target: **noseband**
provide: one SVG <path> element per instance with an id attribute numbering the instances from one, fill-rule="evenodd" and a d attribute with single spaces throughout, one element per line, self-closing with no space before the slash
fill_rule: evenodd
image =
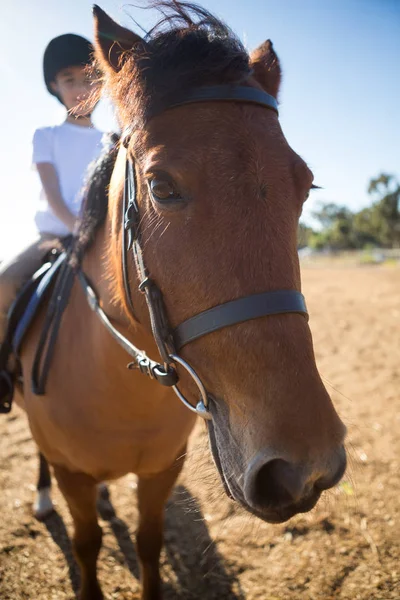
<path id="1" fill-rule="evenodd" d="M 126 299 L 132 315 L 136 318 L 133 305 L 128 273 L 128 251 L 132 251 L 140 283 L 138 288 L 145 296 L 150 318 L 152 332 L 160 354 L 163 364 L 151 360 L 141 351 L 134 346 L 114 328 L 100 307 L 95 293 L 83 273 L 78 274 L 86 292 L 91 308 L 97 312 L 103 322 L 117 340 L 134 359 L 128 366 L 139 370 L 163 385 L 171 386 L 184 404 L 191 410 L 206 419 L 210 419 L 208 394 L 201 380 L 191 366 L 179 355 L 179 351 L 186 345 L 208 334 L 242 322 L 271 315 L 290 313 L 296 313 L 308 318 L 304 297 L 301 293 L 295 290 L 280 290 L 247 296 L 215 306 L 188 319 L 173 330 L 169 324 L 161 292 L 155 281 L 151 278 L 144 261 L 139 224 L 140 219 L 137 196 L 135 165 L 127 158 L 123 199 L 123 228 L 122 260 L 124 284 Z M 278 113 L 277 102 L 275 98 L 265 92 L 255 88 L 235 85 L 222 85 L 197 88 L 177 96 L 166 104 L 158 106 L 149 119 L 167 110 L 192 103 L 217 102 L 237 102 L 258 105 Z M 200 392 L 200 399 L 195 407 L 185 397 L 177 386 L 179 380 L 176 368 L 177 365 L 185 369 L 191 377 Z"/>

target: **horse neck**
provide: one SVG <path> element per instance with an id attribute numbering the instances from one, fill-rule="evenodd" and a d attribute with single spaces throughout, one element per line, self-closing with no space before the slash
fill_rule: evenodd
<path id="1" fill-rule="evenodd" d="M 97 368 L 87 371 L 96 373 L 96 389 L 110 390 L 118 390 L 118 403 L 106 401 L 105 413 L 109 422 L 127 423 L 139 428 L 143 422 L 148 422 L 160 430 L 170 429 L 171 423 L 181 432 L 176 437 L 178 446 L 182 448 L 195 422 L 195 416 L 183 405 L 170 388 L 159 385 L 146 376 L 125 368 L 130 361 L 130 357 L 123 348 L 114 341 L 108 331 L 94 313 L 82 310 L 83 295 L 75 293 L 73 297 L 74 303 L 70 312 L 70 317 L 75 320 L 77 315 L 87 314 L 81 324 L 81 335 L 79 339 L 80 357 L 87 356 Z M 158 360 L 157 347 L 149 330 L 138 323 L 134 323 L 127 313 L 118 282 L 122 278 L 116 270 L 118 264 L 121 269 L 116 250 L 118 240 L 112 234 L 111 223 L 108 217 L 105 223 L 98 231 L 95 240 L 83 261 L 83 270 L 90 279 L 100 298 L 102 307 L 116 328 L 137 347 L 146 352 L 148 356 Z M 97 397 L 96 404 L 102 400 Z M 136 300 L 141 297 L 135 295 Z"/>

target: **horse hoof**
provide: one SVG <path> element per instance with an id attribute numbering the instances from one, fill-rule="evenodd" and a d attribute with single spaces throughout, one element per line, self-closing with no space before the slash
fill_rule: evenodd
<path id="1" fill-rule="evenodd" d="M 51 499 L 50 492 L 50 488 L 43 488 L 38 491 L 37 496 L 33 508 L 34 515 L 37 520 L 42 521 L 46 519 L 54 510 L 54 507 Z"/>

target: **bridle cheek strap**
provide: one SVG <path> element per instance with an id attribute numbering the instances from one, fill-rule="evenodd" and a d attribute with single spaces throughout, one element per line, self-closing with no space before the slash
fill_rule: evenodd
<path id="1" fill-rule="evenodd" d="M 297 313 L 303 315 L 308 321 L 308 314 L 304 297 L 300 292 L 293 290 L 280 290 L 243 297 L 214 307 L 186 320 L 175 329 L 173 334 L 175 346 L 178 351 L 185 345 L 208 334 L 233 325 L 266 316 L 290 313 Z"/>

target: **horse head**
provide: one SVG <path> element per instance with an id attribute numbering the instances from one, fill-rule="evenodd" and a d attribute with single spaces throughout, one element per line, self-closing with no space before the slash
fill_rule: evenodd
<path id="1" fill-rule="evenodd" d="M 305 161 L 292 149 L 284 135 L 276 112 L 254 102 L 214 101 L 174 104 L 174 98 L 208 86 L 240 86 L 278 97 L 281 78 L 280 60 L 269 40 L 249 55 L 234 34 L 222 23 L 203 9 L 174 2 L 159 2 L 160 7 L 170 11 L 160 25 L 143 38 L 112 21 L 100 8 L 95 8 L 95 43 L 97 64 L 103 74 L 105 84 L 115 104 L 125 140 L 111 181 L 110 196 L 118 285 L 122 286 L 121 247 L 121 222 L 125 160 L 130 160 L 135 172 L 143 258 L 149 273 L 162 293 L 169 323 L 173 329 L 196 314 L 234 300 L 278 290 L 301 291 L 300 270 L 297 251 L 297 229 L 302 207 L 312 186 L 313 176 Z M 253 319 L 214 331 L 184 345 L 179 354 L 196 370 L 208 393 L 211 418 L 208 422 L 211 451 L 227 492 L 251 512 L 269 522 L 279 522 L 312 508 L 324 490 L 336 484 L 344 473 L 346 459 L 343 445 L 345 429 L 318 374 L 309 324 L 302 313 L 290 312 Z M 138 289 L 138 271 L 130 258 L 128 273 L 137 320 L 151 333 L 147 307 Z M 181 388 L 196 405 L 198 391 L 191 378 L 177 365 Z"/>

